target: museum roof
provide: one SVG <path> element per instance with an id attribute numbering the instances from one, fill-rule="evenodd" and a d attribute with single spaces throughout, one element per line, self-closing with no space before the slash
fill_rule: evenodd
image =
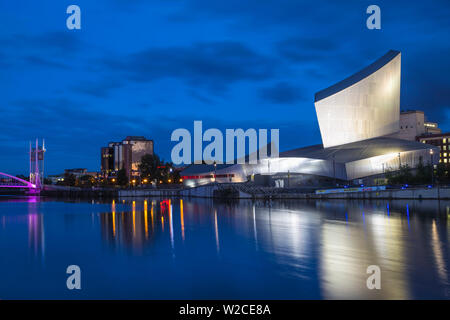
<path id="1" fill-rule="evenodd" d="M 434 148 L 436 147 L 430 145 L 413 141 L 399 139 L 386 137 L 378 137 L 370 139 L 359 141 L 332 147 L 325 148 L 321 145 L 316 145 L 292 150 L 280 153 L 279 157 L 297 157 L 317 159 L 330 160 L 334 158 L 336 162 L 344 163 L 384 155 L 394 153 L 417 150 Z"/>
<path id="2" fill-rule="evenodd" d="M 368 66 L 358 72 L 347 78 L 325 89 L 320 91 L 315 94 L 315 102 L 317 102 L 328 97 L 337 93 L 355 84 L 360 81 L 369 76 L 380 69 L 392 60 L 401 53 L 400 51 L 390 50 L 384 55 L 380 58 Z"/>

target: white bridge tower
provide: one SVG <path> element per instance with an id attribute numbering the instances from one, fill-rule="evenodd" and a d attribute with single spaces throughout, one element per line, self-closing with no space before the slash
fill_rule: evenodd
<path id="1" fill-rule="evenodd" d="M 45 140 L 42 141 L 42 146 L 39 146 L 39 141 L 40 140 L 36 139 L 35 147 L 32 147 L 32 143 L 30 142 L 29 156 L 30 164 L 30 177 L 29 182 L 36 186 L 36 192 L 39 193 L 43 185 L 44 173 L 44 155 L 46 151 L 45 146 Z"/>

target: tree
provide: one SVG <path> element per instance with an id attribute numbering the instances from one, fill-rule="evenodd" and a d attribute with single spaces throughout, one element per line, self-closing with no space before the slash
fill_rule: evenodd
<path id="1" fill-rule="evenodd" d="M 426 173 L 425 165 L 423 163 L 423 159 L 421 156 L 419 159 L 419 162 L 416 169 L 416 174 L 415 178 L 416 182 L 420 184 L 425 182 L 427 180 Z"/>
<path id="2" fill-rule="evenodd" d="M 413 180 L 413 176 L 410 169 L 408 165 L 404 165 L 400 166 L 399 170 L 395 172 L 391 171 L 390 170 L 386 171 L 385 175 L 388 180 L 388 183 L 392 185 L 405 184 L 409 184 L 414 181 Z"/>
<path id="3" fill-rule="evenodd" d="M 180 183 L 180 177 L 181 179 L 180 172 L 179 170 L 174 170 L 173 168 L 171 179 L 172 177 L 173 182 L 178 183 Z"/>
<path id="4" fill-rule="evenodd" d="M 25 176 L 21 174 L 15 176 L 18 178 L 26 181 L 29 181 L 29 177 Z"/>
<path id="5" fill-rule="evenodd" d="M 140 175 L 142 180 L 146 179 L 151 180 L 161 180 L 165 182 L 169 182 L 169 180 L 173 183 L 179 182 L 180 178 L 179 172 L 173 168 L 173 164 L 169 162 L 165 162 L 156 155 L 146 154 L 141 158 L 141 162 L 139 166 Z"/>
<path id="6" fill-rule="evenodd" d="M 419 158 L 419 163 L 416 169 L 416 174 L 414 180 L 415 183 L 421 184 L 430 183 L 432 176 L 432 167 L 430 164 L 424 165 L 423 162 L 422 157 Z"/>
<path id="7" fill-rule="evenodd" d="M 126 186 L 128 184 L 129 180 L 125 169 L 123 168 L 117 172 L 117 184 L 121 186 Z"/>
<path id="8" fill-rule="evenodd" d="M 76 184 L 76 178 L 74 174 L 69 173 L 65 173 L 64 178 L 64 185 L 67 186 L 75 186 Z"/>
<path id="9" fill-rule="evenodd" d="M 93 177 L 88 175 L 85 175 L 79 178 L 79 185 L 82 187 L 86 187 L 88 188 L 93 186 L 94 184 L 94 179 Z"/>
<path id="10" fill-rule="evenodd" d="M 162 163 L 160 159 L 157 155 L 145 154 L 141 159 L 141 164 L 140 162 L 139 168 L 140 174 L 142 179 L 159 179 L 162 175 L 163 168 L 161 168 L 165 165 Z"/>
<path id="11" fill-rule="evenodd" d="M 399 179 L 400 181 L 398 182 L 402 183 L 409 184 L 413 182 L 413 176 L 410 169 L 409 165 L 405 164 L 407 165 L 404 165 L 400 166 Z"/>
<path id="12" fill-rule="evenodd" d="M 439 163 L 437 166 L 436 173 L 436 177 L 439 183 L 444 183 L 448 181 L 449 180 L 449 176 L 448 172 L 444 163 Z"/>

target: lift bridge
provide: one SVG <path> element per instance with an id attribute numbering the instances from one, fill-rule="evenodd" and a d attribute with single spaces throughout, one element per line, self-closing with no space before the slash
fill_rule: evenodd
<path id="1" fill-rule="evenodd" d="M 28 193 L 33 194 L 39 194 L 43 188 L 44 166 L 44 155 L 46 151 L 45 146 L 45 141 L 42 142 L 42 146 L 39 146 L 39 142 L 37 138 L 35 146 L 36 147 L 32 147 L 31 141 L 29 148 L 29 156 L 30 168 L 29 181 L 10 175 L 6 173 L 0 172 L 0 188 L 4 188 L 25 189 Z"/>

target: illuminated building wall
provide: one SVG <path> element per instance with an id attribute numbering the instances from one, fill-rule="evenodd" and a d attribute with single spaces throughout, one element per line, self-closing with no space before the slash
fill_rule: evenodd
<path id="1" fill-rule="evenodd" d="M 139 175 L 139 167 L 141 160 L 142 156 L 149 154 L 153 155 L 154 151 L 154 144 L 153 140 L 148 140 L 144 137 L 139 137 L 129 136 L 121 143 L 125 144 L 123 145 L 128 144 L 132 146 L 131 150 L 131 175 Z"/>
<path id="2" fill-rule="evenodd" d="M 317 93 L 315 99 L 315 106 L 324 148 L 396 133 L 399 129 L 400 96 L 401 53 L 397 51 L 390 51 L 371 65 L 352 76 L 340 82 L 335 85 Z"/>
<path id="3" fill-rule="evenodd" d="M 125 169 L 128 177 L 139 176 L 139 165 L 142 157 L 146 154 L 154 155 L 154 144 L 153 140 L 148 140 L 144 137 L 139 137 L 129 136 L 121 142 L 113 142 L 109 143 L 108 147 L 101 148 L 101 167 L 102 173 L 105 177 L 123 168 Z"/>

